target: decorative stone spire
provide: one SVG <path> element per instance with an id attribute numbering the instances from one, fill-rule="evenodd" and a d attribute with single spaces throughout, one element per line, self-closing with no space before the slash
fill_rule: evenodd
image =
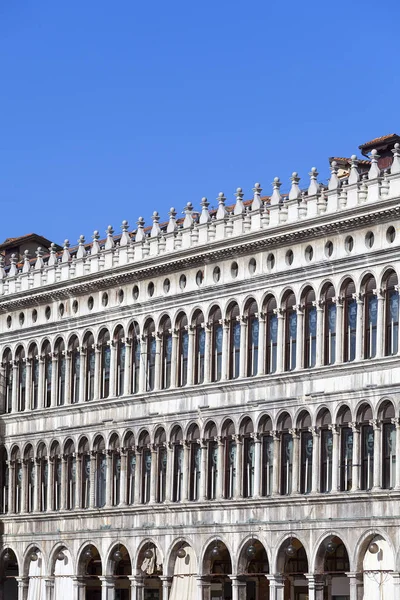
<path id="1" fill-rule="evenodd" d="M 95 255 L 99 254 L 100 250 L 99 240 L 100 236 L 98 229 L 93 232 L 92 238 L 93 240 L 91 251 L 91 255 Z"/>
<path id="2" fill-rule="evenodd" d="M 16 254 L 15 253 L 11 255 L 10 259 L 10 263 L 9 276 L 11 277 L 17 275 L 18 270 L 17 269 L 18 258 Z"/>
<path id="3" fill-rule="evenodd" d="M 245 208 L 244 210 L 243 199 L 244 195 L 242 189 L 243 188 L 238 187 L 235 194 L 236 199 L 236 203 L 234 209 L 234 215 L 238 215 L 244 213 Z"/>
<path id="4" fill-rule="evenodd" d="M 44 253 L 43 249 L 40 247 L 38 247 L 35 253 L 37 258 L 36 259 L 35 265 L 35 269 L 40 269 L 44 267 L 43 255 Z"/>
<path id="5" fill-rule="evenodd" d="M 319 188 L 317 180 L 318 174 L 319 174 L 316 167 L 312 167 L 310 174 L 309 172 L 310 180 L 310 184 L 308 190 L 308 196 L 313 196 L 317 194 L 319 190 Z"/>
<path id="6" fill-rule="evenodd" d="M 380 175 L 380 170 L 378 164 L 379 155 L 376 149 L 371 150 L 371 165 L 369 170 L 368 177 L 369 180 L 378 178 Z"/>
<path id="7" fill-rule="evenodd" d="M 356 183 L 360 180 L 360 175 L 358 169 L 358 161 L 356 155 L 352 155 L 351 158 L 351 164 L 349 176 L 348 181 L 349 185 Z"/>
<path id="8" fill-rule="evenodd" d="M 203 197 L 201 201 L 201 205 L 202 209 L 199 221 L 200 224 L 203 224 L 209 222 L 211 217 L 208 210 L 209 202 L 208 202 L 206 197 Z"/>
<path id="9" fill-rule="evenodd" d="M 331 175 L 328 186 L 328 190 L 337 190 L 340 186 L 340 182 L 337 174 L 338 172 L 338 166 L 336 161 L 332 161 L 330 169 L 331 171 Z"/>
<path id="10" fill-rule="evenodd" d="M 262 205 L 261 196 L 262 189 L 260 183 L 255 183 L 253 190 L 253 200 L 251 205 L 251 209 L 254 211 L 260 209 Z"/>
<path id="11" fill-rule="evenodd" d="M 137 229 L 135 239 L 136 242 L 142 241 L 145 239 L 144 226 L 144 222 L 145 224 L 144 218 L 140 216 L 137 222 Z"/>
<path id="12" fill-rule="evenodd" d="M 69 251 L 70 243 L 68 239 L 65 239 L 63 249 L 62 259 L 61 262 L 64 263 L 68 263 L 70 260 L 70 253 Z"/>
<path id="13" fill-rule="evenodd" d="M 218 201 L 218 207 L 216 215 L 216 219 L 219 220 L 224 219 L 227 215 L 227 211 L 225 207 L 225 203 L 226 199 L 223 192 L 220 192 L 217 199 Z"/>
<path id="14" fill-rule="evenodd" d="M 278 205 L 281 203 L 282 199 L 280 193 L 280 188 L 282 184 L 279 178 L 275 177 L 273 181 L 273 191 L 270 200 L 270 205 Z"/>
<path id="15" fill-rule="evenodd" d="M 25 250 L 24 252 L 23 261 L 23 265 L 22 272 L 25 273 L 29 273 L 30 271 L 30 257 L 29 250 Z"/>
<path id="16" fill-rule="evenodd" d="M 393 161 L 391 167 L 391 174 L 396 174 L 400 173 L 400 143 L 395 143 L 393 151 L 392 149 L 393 157 Z"/>
<path id="17" fill-rule="evenodd" d="M 160 217 L 158 212 L 154 211 L 151 218 L 152 218 L 153 223 L 150 236 L 153 237 L 157 237 L 160 235 L 161 231 L 159 223 Z"/>
<path id="18" fill-rule="evenodd" d="M 176 230 L 177 226 L 176 221 L 176 215 L 177 213 L 174 207 L 171 207 L 169 213 L 169 221 L 167 227 L 167 233 L 172 233 Z"/>
<path id="19" fill-rule="evenodd" d="M 81 235 L 78 240 L 78 249 L 76 254 L 76 258 L 81 259 L 79 258 L 83 258 L 86 256 L 85 243 L 85 239 L 84 235 Z"/>
<path id="20" fill-rule="evenodd" d="M 55 266 L 57 263 L 57 252 L 55 243 L 51 243 L 49 251 L 49 255 L 48 266 Z"/>
<path id="21" fill-rule="evenodd" d="M 183 228 L 188 228 L 192 226 L 193 222 L 193 207 L 191 202 L 188 202 L 184 209 L 183 214 L 185 214 L 185 216 L 183 224 Z"/>
<path id="22" fill-rule="evenodd" d="M 123 220 L 121 226 L 122 232 L 120 240 L 120 247 L 129 245 L 130 241 L 130 237 L 128 232 L 129 226 L 129 224 L 127 220 Z"/>
<path id="23" fill-rule="evenodd" d="M 115 246 L 114 237 L 113 239 L 114 232 L 113 228 L 110 224 L 107 228 L 106 233 L 107 236 L 105 244 L 105 250 L 107 250 L 111 249 Z"/>
<path id="24" fill-rule="evenodd" d="M 297 199 L 301 196 L 301 192 L 299 186 L 300 177 L 299 177 L 297 172 L 293 172 L 293 173 L 290 179 L 292 183 L 288 198 L 291 200 Z"/>

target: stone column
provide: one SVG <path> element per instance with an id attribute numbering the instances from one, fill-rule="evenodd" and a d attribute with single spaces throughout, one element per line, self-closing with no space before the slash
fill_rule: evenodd
<path id="1" fill-rule="evenodd" d="M 55 480 L 55 465 L 53 456 L 49 456 L 48 463 L 48 475 L 47 498 L 47 510 L 49 511 L 54 510 L 53 494 L 54 490 Z"/>
<path id="2" fill-rule="evenodd" d="M 12 368 L 12 412 L 14 413 L 18 412 L 18 390 L 19 386 L 18 369 L 18 363 L 15 361 L 13 361 Z"/>
<path id="3" fill-rule="evenodd" d="M 21 512 L 26 514 L 28 505 L 28 491 L 29 487 L 28 478 L 28 464 L 29 460 L 22 459 L 22 471 L 21 500 Z"/>
<path id="4" fill-rule="evenodd" d="M 29 578 L 27 577 L 15 577 L 18 587 L 18 600 L 26 600 L 28 592 Z"/>
<path id="5" fill-rule="evenodd" d="M 162 600 L 169 600 L 169 595 L 172 582 L 172 577 L 162 576 L 160 578 L 162 582 Z"/>
<path id="6" fill-rule="evenodd" d="M 137 576 L 129 576 L 129 579 L 131 583 L 131 600 L 144 600 L 144 582 L 143 577 Z"/>
<path id="7" fill-rule="evenodd" d="M 138 505 L 141 503 L 142 497 L 141 493 L 142 487 L 142 476 L 143 454 L 141 447 L 137 447 L 136 452 L 136 468 L 135 479 L 134 500 L 134 504 Z"/>
<path id="8" fill-rule="evenodd" d="M 205 329 L 205 343 L 204 366 L 204 384 L 210 383 L 211 379 L 211 362 L 212 346 L 212 342 L 211 329 L 208 323 L 204 325 Z"/>
<path id="9" fill-rule="evenodd" d="M 173 475 L 174 457 L 174 449 L 172 444 L 168 443 L 166 447 L 167 449 L 167 455 L 166 478 L 166 501 L 171 503 L 173 495 L 173 483 L 172 479 Z"/>
<path id="10" fill-rule="evenodd" d="M 311 493 L 318 493 L 320 488 L 319 480 L 320 474 L 320 435 L 319 431 L 317 427 L 312 427 L 311 431 L 313 438 L 312 463 L 312 482 Z"/>
<path id="11" fill-rule="evenodd" d="M 111 507 L 113 504 L 113 493 L 114 481 L 113 474 L 114 476 L 113 469 L 113 455 L 112 451 L 108 450 L 106 452 L 106 507 Z"/>
<path id="12" fill-rule="evenodd" d="M 273 575 L 266 575 L 267 579 L 269 580 L 269 584 L 270 592 L 269 600 L 284 600 L 284 577 L 278 573 Z"/>
<path id="13" fill-rule="evenodd" d="M 343 330 L 344 326 L 343 313 L 343 301 L 341 297 L 336 297 L 332 299 L 336 304 L 336 353 L 335 364 L 339 364 L 343 362 Z"/>
<path id="14" fill-rule="evenodd" d="M 393 600 L 400 600 L 400 573 L 398 572 L 393 572 L 395 573 L 391 573 L 391 575 L 393 582 L 394 592 L 393 596 Z"/>
<path id="15" fill-rule="evenodd" d="M 239 377 L 243 378 L 247 376 L 246 370 L 247 362 L 247 338 L 248 340 L 247 332 L 248 334 L 247 327 L 247 317 L 243 316 L 238 318 L 240 321 L 240 356 Z"/>
<path id="16" fill-rule="evenodd" d="M 299 480 L 300 472 L 300 437 L 297 429 L 290 429 L 289 432 L 291 434 L 293 442 L 293 453 L 292 476 L 292 494 L 299 494 L 300 492 Z M 275 456 L 274 458 L 274 467 L 275 465 Z"/>
<path id="17" fill-rule="evenodd" d="M 332 432 L 332 438 L 333 442 L 332 449 L 332 492 L 337 492 L 339 488 L 339 455 L 340 457 L 339 449 L 339 443 L 340 435 L 338 426 L 335 424 L 329 425 L 329 427 Z"/>
<path id="18" fill-rule="evenodd" d="M 162 350 L 161 337 L 158 332 L 152 332 L 156 340 L 156 346 L 155 363 L 154 390 L 156 391 L 160 390 L 162 386 L 161 379 L 162 368 L 161 363 L 161 356 Z"/>
<path id="19" fill-rule="evenodd" d="M 218 442 L 218 454 L 217 477 L 217 482 L 216 499 L 224 499 L 224 481 L 225 467 L 224 469 L 225 447 L 224 440 L 220 436 L 217 438 Z"/>
<path id="20" fill-rule="evenodd" d="M 356 348 L 355 359 L 360 360 L 364 357 L 363 346 L 363 324 L 364 302 L 361 294 L 353 294 L 353 298 L 355 298 L 357 303 L 357 310 L 356 333 Z"/>
<path id="21" fill-rule="evenodd" d="M 187 326 L 188 336 L 188 352 L 187 381 L 187 385 L 189 386 L 194 384 L 194 364 L 195 356 L 194 358 L 195 342 L 195 329 L 191 325 Z"/>
<path id="22" fill-rule="evenodd" d="M 132 351 L 132 344 L 130 339 L 125 339 L 125 356 L 124 371 L 123 386 L 123 390 L 120 390 L 120 394 L 125 396 L 131 394 L 133 390 L 131 390 L 131 385 Z"/>
<path id="23" fill-rule="evenodd" d="M 52 365 L 51 376 L 51 407 L 56 407 L 58 404 L 58 361 L 59 357 L 58 353 L 52 353 L 51 360 Z"/>
<path id="24" fill-rule="evenodd" d="M 361 573 L 351 572 L 347 572 L 346 575 L 349 579 L 350 591 L 350 600 L 363 600 L 363 577 Z"/>
<path id="25" fill-rule="evenodd" d="M 117 348 L 116 344 L 113 339 L 108 342 L 110 349 L 110 372 L 109 377 L 110 375 L 109 388 L 109 397 L 116 397 L 117 381 Z"/>
<path id="26" fill-rule="evenodd" d="M 235 499 L 243 498 L 243 452 L 244 446 L 242 438 L 238 433 L 235 437 L 236 441 L 236 466 L 235 464 L 236 471 L 236 475 L 234 495 Z"/>
<path id="27" fill-rule="evenodd" d="M 38 407 L 39 409 L 43 408 L 45 403 L 44 400 L 44 389 L 45 367 L 45 363 L 44 356 L 39 356 L 38 382 Z"/>
<path id="28" fill-rule="evenodd" d="M 9 469 L 9 475 L 8 496 L 8 513 L 15 513 L 15 475 L 15 461 L 8 461 Z"/>
<path id="29" fill-rule="evenodd" d="M 258 341 L 258 354 L 257 375 L 265 375 L 265 367 L 266 345 L 266 321 L 264 313 L 260 312 L 258 315 L 259 328 Z"/>
<path id="30" fill-rule="evenodd" d="M 101 581 L 101 600 L 115 600 L 115 584 L 113 576 L 99 576 L 99 580 Z"/>
<path id="31" fill-rule="evenodd" d="M 126 506 L 128 503 L 127 491 L 128 492 L 127 486 L 128 456 L 127 450 L 121 446 L 120 453 L 121 466 L 120 477 L 120 506 Z"/>
<path id="32" fill-rule="evenodd" d="M 55 582 L 54 581 L 54 577 L 47 577 L 49 578 L 45 578 L 45 594 L 46 600 L 53 600 L 54 594 L 54 586 Z"/>
<path id="33" fill-rule="evenodd" d="M 207 500 L 207 482 L 208 478 L 207 459 L 207 450 L 208 448 L 207 443 L 204 439 L 200 440 L 201 458 L 201 468 L 200 481 L 199 500 L 203 501 Z"/>
<path id="34" fill-rule="evenodd" d="M 73 583 L 73 599 L 71 600 L 85 600 L 86 592 L 86 586 L 85 582 L 84 577 L 72 577 Z"/>
<path id="35" fill-rule="evenodd" d="M 272 431 L 271 433 L 273 437 L 273 474 L 272 491 L 272 495 L 275 496 L 280 495 L 280 475 L 281 453 L 281 447 L 280 432 L 276 431 Z"/>
<path id="36" fill-rule="evenodd" d="M 86 373 L 86 364 L 88 359 L 87 352 L 85 348 L 81 347 L 80 350 L 79 376 L 79 383 L 78 402 L 84 402 L 86 399 L 86 378 L 87 380 Z"/>
<path id="37" fill-rule="evenodd" d="M 139 393 L 145 393 L 147 388 L 147 338 L 143 336 L 142 338 L 138 337 L 138 343 L 140 343 L 140 352 L 139 373 Z"/>
<path id="38" fill-rule="evenodd" d="M 65 510 L 67 502 L 67 460 L 66 458 L 63 454 L 61 457 L 61 491 L 60 506 L 60 510 Z"/>
<path id="39" fill-rule="evenodd" d="M 210 593 L 211 583 L 203 578 L 202 576 L 198 576 L 196 577 L 197 583 L 197 600 L 209 600 L 211 599 L 211 595 Z"/>
<path id="40" fill-rule="evenodd" d="M 381 432 L 381 422 L 375 419 L 370 421 L 370 425 L 372 425 L 374 433 L 373 468 L 373 483 L 372 490 L 376 491 L 381 489 L 381 467 L 382 469 L 381 460 L 382 453 Z"/>
<path id="41" fill-rule="evenodd" d="M 359 470 L 360 464 L 359 465 L 360 457 L 360 432 L 359 425 L 356 422 L 350 423 L 353 433 L 353 443 L 352 466 L 352 491 L 358 491 L 360 488 L 359 474 Z"/>
<path id="42" fill-rule="evenodd" d="M 101 389 L 101 382 L 102 378 L 101 367 L 101 346 L 95 343 L 95 358 L 94 381 L 94 400 L 100 399 Z"/>
<path id="43" fill-rule="evenodd" d="M 75 458 L 76 464 L 76 480 L 75 484 L 76 488 L 75 497 L 75 509 L 79 509 L 81 507 L 82 489 L 82 456 L 77 453 Z"/>
<path id="44" fill-rule="evenodd" d="M 228 370 L 229 372 L 229 326 L 227 320 L 221 320 L 220 322 L 223 326 L 222 349 L 221 374 L 221 381 L 228 379 L 229 375 Z"/>
<path id="45" fill-rule="evenodd" d="M 284 368 L 284 314 L 282 309 L 278 308 L 273 310 L 275 314 L 277 314 L 278 323 L 277 330 L 277 365 L 276 372 L 279 373 L 283 372 Z"/>
<path id="46" fill-rule="evenodd" d="M 26 391 L 25 410 L 33 410 L 32 387 L 32 369 L 33 367 L 31 358 L 26 358 Z"/>
<path id="47" fill-rule="evenodd" d="M 178 334 L 175 328 L 172 332 L 172 339 L 171 362 L 171 379 L 170 388 L 177 388 L 178 374 L 178 360 L 180 359 L 178 349 L 179 351 L 179 343 Z"/>
<path id="48" fill-rule="evenodd" d="M 183 453 L 184 451 L 183 460 L 183 470 L 182 493 L 182 497 L 180 501 L 187 502 L 189 498 L 189 489 L 190 467 L 190 446 L 187 441 L 183 441 Z"/>
<path id="49" fill-rule="evenodd" d="M 395 468 L 395 485 L 393 489 L 400 490 L 400 418 L 392 419 L 392 423 L 396 426 L 396 444 L 395 453 L 396 457 Z"/>
<path id="50" fill-rule="evenodd" d="M 316 308 L 317 314 L 316 341 L 316 367 L 322 366 L 324 362 L 324 325 L 323 321 L 324 311 L 324 301 L 314 301 L 313 304 Z"/>
<path id="51" fill-rule="evenodd" d="M 295 368 L 298 370 L 303 368 L 304 349 L 304 311 L 302 305 L 297 305 L 295 308 L 297 316 L 296 342 L 296 364 Z M 309 365 L 304 365 L 306 367 Z"/>
<path id="52" fill-rule="evenodd" d="M 96 503 L 96 482 L 97 460 L 97 454 L 94 450 L 90 454 L 90 485 L 89 504 L 89 508 L 94 508 Z"/>
<path id="53" fill-rule="evenodd" d="M 373 292 L 377 297 L 377 304 L 378 302 L 377 311 L 377 322 L 376 345 L 376 357 L 380 358 L 384 356 L 384 343 L 385 335 L 384 300 L 384 295 L 381 289 L 374 289 Z"/>
<path id="54" fill-rule="evenodd" d="M 324 600 L 324 594 L 323 596 L 324 588 L 324 582 L 322 576 L 310 574 L 306 575 L 307 581 L 308 579 L 309 600 Z"/>
<path id="55" fill-rule="evenodd" d="M 261 442 L 260 437 L 258 433 L 253 433 L 252 437 L 254 441 L 254 484 L 253 497 L 258 499 L 261 495 Z"/>
<path id="56" fill-rule="evenodd" d="M 151 445 L 151 457 L 150 480 L 150 503 L 154 504 L 156 501 L 157 479 L 158 475 L 157 471 L 158 463 L 158 454 L 157 449 L 155 445 Z"/>
<path id="57" fill-rule="evenodd" d="M 68 350 L 65 353 L 65 404 L 71 404 L 71 354 Z"/>
<path id="58" fill-rule="evenodd" d="M 36 467 L 35 470 L 35 486 L 34 501 L 33 512 L 39 512 L 41 508 L 40 504 L 41 492 L 41 483 L 42 463 L 42 459 L 34 458 Z"/>
<path id="59" fill-rule="evenodd" d="M 230 578 L 232 582 L 232 600 L 246 600 L 246 582 L 244 581 L 240 581 L 237 576 L 235 576 L 231 575 Z"/>

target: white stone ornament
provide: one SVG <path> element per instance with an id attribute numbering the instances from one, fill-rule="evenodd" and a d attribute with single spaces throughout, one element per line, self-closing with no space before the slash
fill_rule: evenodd
<path id="1" fill-rule="evenodd" d="M 379 155 L 376 149 L 371 150 L 371 165 L 368 174 L 368 178 L 369 180 L 378 178 L 380 175 L 380 170 L 378 164 Z"/>
<path id="2" fill-rule="evenodd" d="M 340 181 L 338 177 L 338 168 L 337 163 L 336 161 L 332 161 L 330 169 L 331 171 L 331 175 L 329 180 L 328 189 L 329 191 L 333 190 L 337 190 L 340 186 Z"/>
<path id="3" fill-rule="evenodd" d="M 114 235 L 114 231 L 112 226 L 110 224 L 107 228 L 106 233 L 107 236 L 105 244 L 105 250 L 109 250 L 113 248 L 114 248 L 115 244 L 113 236 Z"/>
<path id="4" fill-rule="evenodd" d="M 236 215 L 243 214 L 245 209 L 244 208 L 243 199 L 244 195 L 242 189 L 243 188 L 238 187 L 235 194 L 236 199 L 236 203 L 234 209 L 234 215 Z"/>
<path id="5" fill-rule="evenodd" d="M 161 231 L 159 223 L 160 217 L 158 212 L 154 211 L 152 215 L 152 219 L 153 223 L 150 235 L 150 237 L 157 237 L 160 235 Z"/>
<path id="6" fill-rule="evenodd" d="M 311 196 L 318 194 L 319 190 L 319 186 L 317 180 L 318 174 L 319 174 L 316 168 L 317 167 L 312 167 L 310 174 L 309 172 L 310 180 L 310 184 L 308 190 L 308 195 Z"/>
<path id="7" fill-rule="evenodd" d="M 293 173 L 290 179 L 292 183 L 291 188 L 289 194 L 289 200 L 291 200 L 298 199 L 301 195 L 301 191 L 299 187 L 300 177 L 299 177 L 297 172 L 293 172 Z"/>
<path id="8" fill-rule="evenodd" d="M 138 242 L 145 240 L 144 225 L 145 222 L 143 217 L 139 217 L 138 221 L 137 222 L 137 228 L 135 237 L 135 241 Z"/>
<path id="9" fill-rule="evenodd" d="M 199 221 L 200 224 L 204 224 L 209 222 L 211 218 L 209 213 L 208 206 L 209 208 L 209 203 L 207 200 L 207 198 L 203 197 L 201 201 L 201 207 L 202 209 Z"/>
<path id="10" fill-rule="evenodd" d="M 227 215 L 227 211 L 225 205 L 226 198 L 225 197 L 223 192 L 220 192 L 217 199 L 218 201 L 218 207 L 216 215 L 216 219 L 219 220 L 225 219 Z"/>
<path id="11" fill-rule="evenodd" d="M 120 241 L 120 245 L 121 247 L 128 246 L 130 243 L 129 228 L 129 224 L 127 220 L 123 220 L 121 226 L 122 233 L 121 236 Z"/>
<path id="12" fill-rule="evenodd" d="M 185 216 L 183 223 L 183 228 L 188 228 L 192 226 L 193 222 L 193 206 L 191 202 L 188 202 L 183 212 Z"/>
<path id="13" fill-rule="evenodd" d="M 279 205 L 282 201 L 281 195 L 280 192 L 280 188 L 282 184 L 279 179 L 278 177 L 275 177 L 273 181 L 273 190 L 272 194 L 270 198 L 270 204 L 271 206 L 275 205 Z"/>
<path id="14" fill-rule="evenodd" d="M 169 213 L 169 221 L 167 227 L 167 233 L 172 233 L 177 229 L 176 216 L 177 213 L 174 207 L 171 207 Z"/>
<path id="15" fill-rule="evenodd" d="M 351 163 L 349 176 L 348 181 L 349 185 L 351 185 L 359 182 L 360 178 L 360 176 L 358 168 L 358 161 L 356 155 L 352 155 L 351 158 Z"/>
<path id="16" fill-rule="evenodd" d="M 261 208 L 262 204 L 261 195 L 262 189 L 260 183 L 255 183 L 253 190 L 253 200 L 251 206 L 251 210 L 253 211 L 258 210 Z"/>
<path id="17" fill-rule="evenodd" d="M 76 254 L 76 258 L 79 259 L 81 259 L 85 257 L 86 256 L 85 241 L 85 236 L 83 235 L 81 235 L 78 240 L 78 249 Z"/>

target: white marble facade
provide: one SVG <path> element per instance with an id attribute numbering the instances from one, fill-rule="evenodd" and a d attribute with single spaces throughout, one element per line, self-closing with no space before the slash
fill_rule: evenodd
<path id="1" fill-rule="evenodd" d="M 349 176 L 339 178 L 335 164 L 327 188 L 317 183 L 317 171 L 311 170 L 309 189 L 302 193 L 297 174 L 292 174 L 290 194 L 281 197 L 279 179 L 274 179 L 272 197 L 262 197 L 260 184 L 255 184 L 253 200 L 246 203 L 239 187 L 233 208 L 221 193 L 215 211 L 204 198 L 197 213 L 189 202 L 179 220 L 173 208 L 164 226 L 156 212 L 148 229 L 141 218 L 132 234 L 126 221 L 119 236 L 109 227 L 104 241 L 96 231 L 89 245 L 82 236 L 76 249 L 65 242 L 63 253 L 37 251 L 35 260 L 26 255 L 21 265 L 14 257 L 9 268 L 0 267 L 1 435 L 0 503 L 2 528 L 0 557 L 2 598 L 9 600 L 113 600 L 287 600 L 400 599 L 399 574 L 400 424 L 399 329 L 400 213 L 400 151 L 396 145 L 391 169 L 381 173 L 373 151 L 367 175 L 361 178 L 356 158 L 352 158 Z"/>

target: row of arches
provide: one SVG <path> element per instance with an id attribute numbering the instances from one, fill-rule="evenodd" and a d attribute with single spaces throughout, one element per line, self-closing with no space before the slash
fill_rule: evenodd
<path id="1" fill-rule="evenodd" d="M 120 324 L 112 332 L 103 327 L 96 336 L 88 330 L 81 339 L 74 334 L 67 340 L 59 336 L 52 343 L 47 338 L 39 344 L 33 342 L 26 347 L 6 348 L 2 355 L 2 401 L 5 412 L 14 412 L 137 393 L 274 373 L 397 354 L 399 347 L 399 304 L 397 276 L 394 271 L 388 271 L 379 290 L 373 275 L 365 275 L 358 293 L 352 279 L 347 278 L 338 292 L 331 283 L 327 283 L 318 299 L 312 286 L 305 287 L 299 299 L 290 288 L 284 291 L 280 305 L 272 294 L 267 296 L 263 305 L 259 307 L 254 298 L 249 298 L 241 309 L 236 301 L 229 303 L 224 315 L 218 305 L 211 306 L 206 315 L 200 310 L 195 311 L 190 320 L 184 312 L 179 313 L 174 322 L 165 314 L 156 325 L 152 317 L 145 320 L 142 328 L 134 321 L 126 331 Z"/>
<path id="2" fill-rule="evenodd" d="M 241 539 L 235 550 L 223 537 L 217 535 L 206 540 L 201 548 L 185 537 L 174 540 L 165 555 L 157 541 L 151 538 L 143 539 L 134 551 L 127 541 L 120 540 L 111 544 L 105 553 L 94 541 L 83 542 L 75 554 L 68 544 L 58 543 L 47 557 L 38 545 L 31 544 L 22 555 L 11 547 L 4 547 L 0 554 L 2 592 L 7 592 L 7 600 L 17 600 L 17 580 L 21 581 L 27 590 L 27 600 L 47 600 L 46 590 L 51 589 L 53 600 L 61 600 L 65 598 L 93 600 L 100 594 L 108 600 L 143 600 L 150 596 L 155 600 L 205 600 L 216 597 L 226 600 L 301 600 L 304 596 L 318 600 L 332 600 L 338 597 L 355 598 L 360 596 L 351 595 L 351 588 L 357 586 L 357 593 L 363 590 L 365 600 L 388 597 L 394 590 L 396 560 L 390 540 L 379 532 L 364 532 L 355 545 L 347 543 L 337 531 L 322 534 L 311 549 L 296 533 L 284 535 L 274 548 L 269 546 L 261 536 L 250 534 Z"/>
<path id="3" fill-rule="evenodd" d="M 0 499 L 3 512 L 22 513 L 113 507 L 170 502 L 203 502 L 212 500 L 268 497 L 307 494 L 369 491 L 400 489 L 400 463 L 396 451 L 400 446 L 400 422 L 392 402 L 384 398 L 374 411 L 368 402 L 360 402 L 353 414 L 348 405 L 342 404 L 333 416 L 325 405 L 313 414 L 305 407 L 294 416 L 282 410 L 274 421 L 269 414 L 262 414 L 255 425 L 251 416 L 244 416 L 236 425 L 231 418 L 226 418 L 218 427 L 216 422 L 209 420 L 202 429 L 194 421 L 184 430 L 178 423 L 169 428 L 159 425 L 152 429 L 127 430 L 123 434 L 113 430 L 107 437 L 98 433 L 93 439 L 83 436 L 76 440 L 68 436 L 64 441 L 27 443 L 21 448 L 17 444 L 1 449 Z"/>

